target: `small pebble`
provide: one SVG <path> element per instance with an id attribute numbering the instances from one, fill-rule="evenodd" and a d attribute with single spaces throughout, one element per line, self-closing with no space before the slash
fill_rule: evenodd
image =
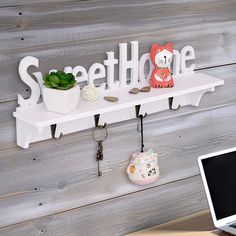
<path id="1" fill-rule="evenodd" d="M 134 88 L 130 90 L 129 93 L 134 94 L 138 94 L 140 92 L 139 88 Z"/>
<path id="2" fill-rule="evenodd" d="M 118 97 L 109 96 L 105 96 L 104 98 L 106 101 L 113 102 L 117 102 L 118 101 Z"/>
<path id="3" fill-rule="evenodd" d="M 146 86 L 142 88 L 139 90 L 142 92 L 149 92 L 150 91 L 150 87 L 148 86 Z"/>

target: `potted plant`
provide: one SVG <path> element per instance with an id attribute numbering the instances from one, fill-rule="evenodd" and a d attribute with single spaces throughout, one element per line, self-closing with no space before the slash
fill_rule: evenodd
<path id="1" fill-rule="evenodd" d="M 49 111 L 60 113 L 65 113 L 69 112 L 73 110 L 77 107 L 80 95 L 80 89 L 78 84 L 77 84 L 73 74 L 60 71 L 56 71 L 58 72 L 52 72 L 44 77 L 44 85 L 42 93 L 43 97 L 43 100 L 46 107 Z"/>

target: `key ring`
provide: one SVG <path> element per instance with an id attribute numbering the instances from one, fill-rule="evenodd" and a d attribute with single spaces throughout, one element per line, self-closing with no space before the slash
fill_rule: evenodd
<path id="1" fill-rule="evenodd" d="M 94 141 L 98 142 L 102 142 L 107 139 L 108 135 L 107 125 L 105 124 L 103 125 L 98 125 L 94 128 L 92 136 Z M 100 131 L 99 133 L 100 130 L 103 131 L 103 135 L 99 135 Z"/>

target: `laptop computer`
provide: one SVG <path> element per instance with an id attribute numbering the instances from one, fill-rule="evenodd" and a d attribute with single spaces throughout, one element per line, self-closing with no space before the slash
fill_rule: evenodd
<path id="1" fill-rule="evenodd" d="M 234 235 L 236 235 L 236 147 L 229 149 L 209 154 L 200 156 L 198 159 L 199 168 L 206 194 L 212 217 L 215 227 Z"/>

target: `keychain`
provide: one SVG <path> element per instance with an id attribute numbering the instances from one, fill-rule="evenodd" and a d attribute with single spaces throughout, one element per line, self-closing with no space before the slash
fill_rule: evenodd
<path id="1" fill-rule="evenodd" d="M 98 165 L 98 176 L 102 176 L 102 173 L 100 169 L 100 161 L 104 160 L 103 159 L 103 141 L 105 141 L 106 140 L 108 136 L 108 132 L 106 124 L 102 125 L 98 125 L 94 128 L 92 138 L 93 136 L 94 142 L 95 140 L 98 144 L 96 156 L 96 158 Z"/>

